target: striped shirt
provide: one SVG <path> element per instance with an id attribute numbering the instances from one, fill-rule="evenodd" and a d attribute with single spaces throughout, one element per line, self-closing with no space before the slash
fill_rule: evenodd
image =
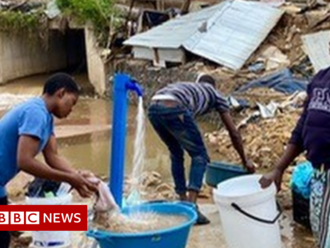
<path id="1" fill-rule="evenodd" d="M 155 96 L 165 95 L 173 97 L 184 106 L 188 108 L 195 116 L 199 116 L 215 110 L 219 112 L 225 112 L 229 110 L 228 104 L 226 100 L 211 84 L 207 83 L 177 82 L 179 83 L 170 84 L 156 92 Z"/>

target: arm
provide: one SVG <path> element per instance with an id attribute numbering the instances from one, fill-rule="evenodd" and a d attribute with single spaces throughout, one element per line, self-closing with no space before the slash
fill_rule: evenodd
<path id="1" fill-rule="evenodd" d="M 235 149 L 239 155 L 241 159 L 243 164 L 248 170 L 253 172 L 254 171 L 254 167 L 247 159 L 245 154 L 242 140 L 241 136 L 234 123 L 228 111 L 224 112 L 219 112 L 221 119 L 229 133 L 232 143 Z"/>
<path id="2" fill-rule="evenodd" d="M 274 182 L 279 192 L 281 188 L 282 178 L 285 171 L 288 167 L 294 160 L 296 157 L 304 151 L 303 144 L 303 140 L 302 133 L 307 114 L 307 110 L 310 99 L 309 95 L 304 103 L 304 109 L 302 114 L 298 121 L 296 126 L 292 133 L 288 146 L 272 171 L 266 174 L 261 178 L 259 182 L 262 188 L 265 188 L 271 185 L 272 182 Z"/>
<path id="3" fill-rule="evenodd" d="M 289 144 L 284 153 L 273 170 L 262 177 L 259 182 L 262 188 L 265 188 L 271 185 L 272 181 L 273 183 L 274 181 L 278 191 L 280 191 L 281 187 L 282 179 L 284 172 L 286 169 L 301 152 L 301 151 L 300 147 L 294 144 Z"/>
<path id="4" fill-rule="evenodd" d="M 39 143 L 39 139 L 33 136 L 25 135 L 21 135 L 18 142 L 17 161 L 19 168 L 24 171 L 37 177 L 44 178 L 50 180 L 67 182 L 73 186 L 78 191 L 81 196 L 86 197 L 91 196 L 92 192 L 97 190 L 97 186 L 88 181 L 82 176 L 78 173 L 72 172 L 67 172 L 58 170 L 44 164 L 36 159 L 35 158 L 38 152 Z"/>
<path id="5" fill-rule="evenodd" d="M 58 152 L 56 138 L 52 135 L 49 140 L 45 148 L 44 147 L 43 153 L 46 163 L 53 168 L 64 172 L 77 172 L 75 169 L 70 166 L 69 162 L 58 154 Z"/>
<path id="6" fill-rule="evenodd" d="M 18 165 L 20 169 L 35 176 L 51 180 L 58 181 L 64 181 L 70 183 L 71 181 L 71 174 L 56 170 L 50 167 L 35 159 L 35 157 L 38 153 L 39 140 L 32 136 L 25 135 L 21 135 L 19 139 L 18 145 L 17 158 Z"/>

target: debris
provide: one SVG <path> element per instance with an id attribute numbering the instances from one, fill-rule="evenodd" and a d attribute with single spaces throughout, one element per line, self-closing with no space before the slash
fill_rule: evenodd
<path id="1" fill-rule="evenodd" d="M 305 51 L 308 55 L 313 65 L 316 74 L 319 70 L 329 67 L 330 63 L 329 45 L 330 43 L 330 31 L 322 31 L 320 32 L 302 36 L 303 43 L 303 47 Z"/>
<path id="2" fill-rule="evenodd" d="M 262 119 L 258 121 L 252 122 L 248 120 L 245 121 L 245 125 L 240 124 L 240 131 L 242 135 L 245 149 L 248 157 L 252 159 L 261 169 L 268 169 L 272 167 L 282 154 L 291 136 L 291 132 L 295 126 L 300 114 L 300 110 L 276 114 L 276 118 L 266 119 Z M 228 161 L 232 163 L 241 163 L 239 157 L 233 147 L 229 136 L 226 130 L 221 130 L 216 137 L 218 141 L 216 147 L 221 160 Z"/>
<path id="3" fill-rule="evenodd" d="M 49 2 L 48 1 L 47 8 L 45 11 L 46 14 L 49 19 L 52 19 L 56 17 L 61 14 L 61 12 L 57 5 L 55 0 L 53 0 Z"/>
<path id="4" fill-rule="evenodd" d="M 276 72 L 272 74 L 250 82 L 238 89 L 236 92 L 243 92 L 250 88 L 261 87 L 265 87 L 272 88 L 280 92 L 291 94 L 297 91 L 305 91 L 307 88 L 307 81 L 305 80 L 298 79 L 293 77 L 292 73 L 287 69 L 285 69 L 278 72 Z"/>
<path id="5" fill-rule="evenodd" d="M 290 65 L 290 61 L 287 56 L 282 53 L 277 47 L 273 46 L 269 46 L 266 50 L 261 53 L 260 58 L 265 61 L 266 65 L 266 71 L 269 71 L 278 69 L 282 69 L 289 66 Z"/>
<path id="6" fill-rule="evenodd" d="M 284 4 L 285 2 L 285 0 L 260 0 L 260 2 L 268 4 L 271 6 L 276 7 L 278 7 Z"/>
<path id="7" fill-rule="evenodd" d="M 248 67 L 248 70 L 252 72 L 260 72 L 265 70 L 265 65 L 264 61 L 257 61 L 257 62 L 253 64 Z"/>
<path id="8" fill-rule="evenodd" d="M 154 64 L 164 66 L 165 62 L 172 62 L 181 63 L 185 62 L 185 50 L 209 60 L 235 70 L 240 69 L 251 55 L 259 46 L 279 20 L 284 12 L 283 11 L 263 3 L 235 0 L 237 1 L 226 1 L 208 8 L 173 19 L 143 33 L 133 36 L 124 42 L 124 45 L 133 47 L 134 57 L 146 59 L 154 61 Z M 257 22 L 261 17 L 269 22 Z M 232 25 L 233 21 L 237 25 Z"/>
<path id="9" fill-rule="evenodd" d="M 267 105 L 266 106 L 257 102 L 257 104 L 259 108 L 260 113 L 262 118 L 271 118 L 275 116 L 276 111 L 278 108 L 278 104 L 272 101 Z"/>

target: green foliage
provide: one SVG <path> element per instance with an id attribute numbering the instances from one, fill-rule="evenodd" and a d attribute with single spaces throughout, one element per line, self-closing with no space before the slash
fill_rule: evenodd
<path id="1" fill-rule="evenodd" d="M 115 0 L 56 0 L 57 5 L 64 14 L 71 16 L 77 19 L 80 23 L 84 24 L 90 22 L 93 24 L 94 29 L 99 36 L 99 40 L 101 44 L 106 42 L 109 37 L 109 32 L 111 24 L 111 20 L 113 20 L 113 17 L 117 15 L 117 13 L 114 8 Z"/>
<path id="2" fill-rule="evenodd" d="M 0 31 L 7 32 L 22 32 L 20 31 L 34 32 L 38 30 L 39 25 L 39 21 L 41 17 L 41 12 L 29 13 L 23 13 L 19 11 L 0 11 Z"/>

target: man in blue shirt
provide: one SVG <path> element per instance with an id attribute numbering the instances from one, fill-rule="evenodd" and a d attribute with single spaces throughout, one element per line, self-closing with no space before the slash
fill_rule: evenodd
<path id="1" fill-rule="evenodd" d="M 88 197 L 97 190 L 96 185 L 86 180 L 85 175 L 72 168 L 67 161 L 58 154 L 56 140 L 54 132 L 53 116 L 61 119 L 67 117 L 78 100 L 79 89 L 75 81 L 68 75 L 64 73 L 56 73 L 47 80 L 43 90 L 43 95 L 16 106 L 4 115 L 0 120 L 0 205 L 8 205 L 5 187 L 8 182 L 21 170 L 40 178 L 69 183 L 75 188 L 82 197 Z M 9 232 L 0 232 L 0 248 L 8 248 L 10 243 L 10 236 Z M 44 156 L 46 164 L 36 159 L 37 154 L 42 152 Z"/>

